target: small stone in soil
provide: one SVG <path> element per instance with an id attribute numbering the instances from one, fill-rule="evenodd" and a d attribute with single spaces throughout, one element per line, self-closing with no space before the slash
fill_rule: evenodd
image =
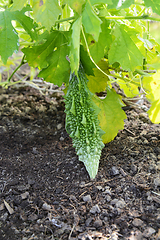
<path id="1" fill-rule="evenodd" d="M 3 202 L 0 206 L 0 211 L 3 210 L 4 210 L 4 206 Z"/>
<path id="2" fill-rule="evenodd" d="M 160 186 L 160 178 L 159 177 L 154 179 L 154 184 L 156 187 Z"/>
<path id="3" fill-rule="evenodd" d="M 61 123 L 57 125 L 57 129 L 60 130 L 62 128 L 62 124 Z"/>
<path id="4" fill-rule="evenodd" d="M 34 221 L 38 219 L 38 216 L 36 214 L 32 214 L 28 216 L 28 220 L 30 221 Z"/>
<path id="5" fill-rule="evenodd" d="M 135 227 L 138 227 L 143 225 L 143 221 L 141 219 L 137 218 L 135 218 L 132 223 Z"/>
<path id="6" fill-rule="evenodd" d="M 8 216 L 8 213 L 7 212 L 3 214 L 0 218 L 0 221 L 1 219 L 4 223 L 5 222 Z"/>
<path id="7" fill-rule="evenodd" d="M 97 228 L 102 227 L 103 223 L 102 223 L 101 219 L 97 219 L 96 221 L 95 219 L 94 226 L 95 227 Z"/>
<path id="8" fill-rule="evenodd" d="M 95 214 L 96 213 L 100 213 L 101 211 L 97 203 L 95 206 L 94 206 L 90 209 L 90 213 Z"/>
<path id="9" fill-rule="evenodd" d="M 26 199 L 29 195 L 29 192 L 24 192 L 26 193 L 22 193 L 21 196 L 22 199 Z"/>
<path id="10" fill-rule="evenodd" d="M 108 203 L 109 202 L 111 201 L 111 196 L 107 195 L 106 194 L 105 199 Z"/>
<path id="11" fill-rule="evenodd" d="M 143 236 L 148 238 L 152 236 L 151 235 L 155 233 L 156 232 L 155 229 L 151 228 L 153 227 L 149 227 L 145 229 L 143 233 Z"/>
<path id="12" fill-rule="evenodd" d="M 51 208 L 51 206 L 46 203 L 45 202 L 42 206 L 42 209 L 47 210 L 49 211 Z"/>
<path id="13" fill-rule="evenodd" d="M 111 202 L 111 205 L 115 205 L 118 201 L 119 200 L 115 198 L 115 200 L 114 198 Z"/>
<path id="14" fill-rule="evenodd" d="M 90 217 L 86 220 L 85 225 L 88 227 L 89 226 L 93 219 L 94 218 Z"/>
<path id="15" fill-rule="evenodd" d="M 87 196 L 83 196 L 83 200 L 84 202 L 88 202 L 92 200 L 90 195 L 85 195 Z"/>
<path id="16" fill-rule="evenodd" d="M 115 176 L 118 175 L 119 175 L 119 171 L 117 167 L 115 166 L 114 165 L 111 169 L 111 174 Z"/>
<path id="17" fill-rule="evenodd" d="M 96 187 L 99 191 L 103 190 L 103 187 L 101 186 L 96 186 Z"/>
<path id="18" fill-rule="evenodd" d="M 116 204 L 116 208 L 120 208 L 120 209 L 124 208 L 126 204 L 124 200 L 118 200 L 120 201 L 116 202 L 115 206 Z"/>

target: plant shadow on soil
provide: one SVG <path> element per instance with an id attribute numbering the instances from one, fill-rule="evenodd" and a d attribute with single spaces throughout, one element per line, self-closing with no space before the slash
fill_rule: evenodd
<path id="1" fill-rule="evenodd" d="M 7 240 L 20 239 L 24 240 L 35 239 L 80 239 L 84 240 L 91 239 L 101 240 L 114 239 L 160 239 L 160 126 L 152 124 L 149 120 L 146 113 L 138 109 L 131 109 L 126 112 L 128 118 L 125 122 L 125 129 L 119 132 L 116 138 L 103 149 L 98 173 L 96 179 L 91 182 L 82 162 L 78 161 L 72 142 L 65 130 L 65 123 L 64 106 L 62 98 L 56 99 L 50 96 L 44 96 L 34 89 L 27 87 L 16 89 L 0 89 L 0 195 L 0 239 Z"/>

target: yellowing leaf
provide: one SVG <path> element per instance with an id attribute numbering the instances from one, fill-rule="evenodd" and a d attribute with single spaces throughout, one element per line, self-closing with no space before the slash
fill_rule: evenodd
<path id="1" fill-rule="evenodd" d="M 33 15 L 35 19 L 38 23 L 40 23 L 48 29 L 46 30 L 50 30 L 51 27 L 54 26 L 55 22 L 58 18 L 58 17 L 61 13 L 61 9 L 58 3 L 58 0 L 43 0 L 43 2 L 40 0 L 33 0 L 32 6 L 33 8 Z"/>
<path id="2" fill-rule="evenodd" d="M 146 92 L 148 93 L 146 95 L 147 99 L 151 102 L 151 107 L 148 112 L 149 117 L 152 122 L 155 123 L 160 123 L 160 68 L 157 72 L 150 77 L 144 77 L 143 82 L 143 86 Z"/>
<path id="3" fill-rule="evenodd" d="M 81 14 L 82 6 L 86 1 L 87 0 L 65 0 L 64 3 L 68 4 L 71 8 L 79 14 Z"/>
<path id="4" fill-rule="evenodd" d="M 19 1 L 20 0 L 14 0 L 13 3 L 12 8 L 11 6 L 11 11 L 21 10 L 22 8 L 28 4 L 28 1 L 27 0 L 23 0 Z"/>
<path id="5" fill-rule="evenodd" d="M 91 76 L 87 76 L 88 80 L 89 80 L 88 85 L 89 88 L 92 93 L 99 92 L 101 92 L 105 90 L 107 85 L 107 83 L 109 80 L 110 79 L 99 70 L 100 69 L 95 68 L 93 69 L 94 73 L 94 76 L 90 75 Z M 100 61 L 98 65 L 105 73 L 109 74 L 108 67 L 108 62 L 105 60 L 101 60 L 103 61 Z"/>
<path id="6" fill-rule="evenodd" d="M 124 93 L 126 96 L 127 97 L 132 97 L 130 98 L 134 97 L 139 94 L 139 90 L 137 85 L 133 84 L 130 82 L 129 83 L 124 81 L 125 80 L 120 80 L 122 79 L 118 80 L 118 83 L 121 89 L 123 89 Z"/>
<path id="7" fill-rule="evenodd" d="M 113 140 L 116 135 L 117 135 L 118 131 L 124 128 L 124 119 L 126 119 L 126 115 L 124 111 L 123 111 L 121 107 L 125 105 L 121 102 L 121 98 L 115 91 L 115 90 L 107 88 L 107 94 L 106 98 L 102 100 L 95 96 L 94 95 L 93 100 L 97 106 L 101 109 L 98 115 L 98 118 L 100 122 L 100 124 L 99 124 L 101 128 L 105 133 L 102 137 L 103 143 L 107 143 Z"/>
<path id="8" fill-rule="evenodd" d="M 160 123 L 160 99 L 157 100 L 153 102 L 151 107 L 148 112 L 149 117 L 152 122 L 156 124 Z"/>
<path id="9" fill-rule="evenodd" d="M 154 74 L 150 77 L 144 77 L 143 80 L 143 87 L 147 93 L 146 96 L 149 100 L 153 102 L 154 101 L 160 99 L 160 68 L 157 72 L 157 73 Z"/>

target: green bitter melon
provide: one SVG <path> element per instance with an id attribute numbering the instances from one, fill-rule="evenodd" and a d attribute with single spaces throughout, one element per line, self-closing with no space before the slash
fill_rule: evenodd
<path id="1" fill-rule="evenodd" d="M 89 174 L 91 179 L 95 178 L 98 170 L 99 164 L 99 160 L 101 155 L 101 151 L 104 146 L 101 137 L 104 132 L 100 129 L 99 124 L 96 106 L 93 102 L 91 98 L 92 98 L 92 94 L 87 86 L 87 78 L 83 69 L 82 65 L 80 65 L 77 76 L 75 73 L 71 73 L 68 89 L 65 98 L 66 127 L 66 130 L 69 134 L 72 139 L 73 145 L 75 147 L 78 157 L 79 155 L 79 160 L 83 162 Z"/>

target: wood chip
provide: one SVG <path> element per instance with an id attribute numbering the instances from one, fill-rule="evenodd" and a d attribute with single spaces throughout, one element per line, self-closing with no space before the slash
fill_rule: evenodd
<path id="1" fill-rule="evenodd" d="M 3 199 L 4 203 L 4 204 L 10 214 L 13 214 L 14 212 L 13 208 L 11 208 L 9 204 L 4 200 Z"/>
<path id="2" fill-rule="evenodd" d="M 160 204 L 160 198 L 152 196 L 152 200 Z"/>

